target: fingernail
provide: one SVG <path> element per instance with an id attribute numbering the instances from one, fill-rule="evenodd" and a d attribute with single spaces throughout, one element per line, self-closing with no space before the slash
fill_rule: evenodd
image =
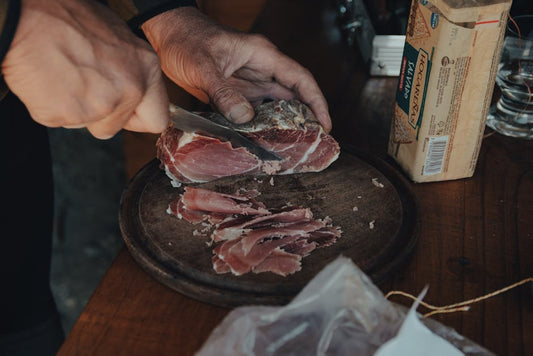
<path id="1" fill-rule="evenodd" d="M 233 106 L 229 114 L 229 119 L 234 122 L 237 123 L 243 123 L 249 121 L 253 116 L 253 109 L 249 105 L 242 103 L 237 105 Z"/>

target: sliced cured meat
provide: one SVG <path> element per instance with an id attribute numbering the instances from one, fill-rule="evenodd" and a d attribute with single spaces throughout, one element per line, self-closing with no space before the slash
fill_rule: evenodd
<path id="1" fill-rule="evenodd" d="M 308 239 L 301 239 L 295 242 L 285 245 L 282 250 L 288 253 L 296 254 L 301 256 L 304 257 L 310 254 L 317 246 L 316 242 L 311 242 L 310 243 Z"/>
<path id="2" fill-rule="evenodd" d="M 263 204 L 256 201 L 247 196 L 237 195 L 232 195 L 219 193 L 206 189 L 190 187 L 186 187 L 181 200 L 185 209 L 197 211 L 202 211 L 227 214 L 257 215 L 259 214 L 266 215 L 270 214 Z"/>
<path id="3" fill-rule="evenodd" d="M 253 273 L 271 272 L 282 276 L 286 276 L 294 273 L 301 270 L 301 256 L 295 254 L 289 253 L 281 249 L 276 249 L 262 262 L 256 266 L 253 267 Z"/>
<path id="4" fill-rule="evenodd" d="M 221 274 L 231 272 L 231 270 L 228 264 L 222 260 L 220 258 L 218 255 L 213 255 L 212 260 L 213 269 L 218 273 Z"/>
<path id="5" fill-rule="evenodd" d="M 186 187 L 184 193 L 171 202 L 167 211 L 171 214 L 194 224 L 210 222 L 207 230 L 211 230 L 211 243 L 215 243 L 212 260 L 213 269 L 218 273 L 231 273 L 240 275 L 251 272 L 260 273 L 269 271 L 284 276 L 300 270 L 300 260 L 316 249 L 334 244 L 341 234 L 340 228 L 333 226 L 330 218 L 314 219 L 311 209 L 294 206 L 285 206 L 281 208 L 269 209 L 262 203 L 254 199 L 260 193 L 256 191 L 245 192 L 241 194 L 225 194 L 200 188 Z"/>
<path id="6" fill-rule="evenodd" d="M 161 162 L 161 166 L 174 183 L 178 185 L 182 182 L 205 182 L 226 176 L 245 174 L 255 174 L 261 171 L 262 163 L 259 159 L 244 148 L 233 148 L 229 142 L 223 142 L 218 139 L 194 133 L 185 133 L 177 129 L 169 127 L 162 133 L 157 142 L 157 156 Z"/>
<path id="7" fill-rule="evenodd" d="M 283 224 L 302 222 L 310 222 L 313 216 L 312 211 L 308 208 L 294 208 L 291 210 L 287 210 L 276 213 L 272 213 L 251 218 L 241 216 L 224 220 L 214 232 L 212 236 L 214 241 L 220 241 L 238 238 L 252 229 L 275 226 L 279 227 Z"/>
<path id="8" fill-rule="evenodd" d="M 182 199 L 182 194 L 174 200 L 169 204 L 169 206 L 166 212 L 177 217 L 180 219 L 184 219 L 193 224 L 197 224 L 205 220 L 208 217 L 203 212 L 187 209 L 184 206 Z"/>
<path id="9" fill-rule="evenodd" d="M 332 245 L 336 242 L 337 238 L 341 236 L 341 231 L 339 228 L 331 226 L 326 226 L 322 228 L 315 231 L 311 232 L 308 240 L 316 243 L 318 247 L 324 247 Z"/>
<path id="10" fill-rule="evenodd" d="M 254 245 L 249 253 L 245 253 L 242 243 L 242 240 L 237 240 L 225 241 L 214 250 L 218 257 L 227 263 L 230 268 L 232 273 L 236 275 L 241 275 L 249 272 L 256 266 L 265 260 L 274 250 L 297 240 L 300 236 L 283 236 L 285 237 L 265 241 L 259 244 Z"/>
<path id="11" fill-rule="evenodd" d="M 243 235 L 240 239 L 244 253 L 249 253 L 254 246 L 260 241 L 271 238 L 281 238 L 284 236 L 288 236 L 309 237 L 311 233 L 325 226 L 325 224 L 317 219 L 313 221 L 307 221 L 279 226 L 274 225 L 269 227 L 258 229 L 253 229 Z"/>
<path id="12" fill-rule="evenodd" d="M 305 172 L 317 172 L 326 168 L 338 158 L 340 147 L 333 137 L 325 133 L 322 127 L 307 106 L 296 100 L 278 100 L 257 106 L 255 118 L 248 123 L 238 125 L 217 117 L 212 119 L 222 124 L 233 128 L 265 148 L 274 152 L 282 158 L 282 162 L 272 161 L 263 161 L 242 147 L 236 149 L 229 142 L 197 133 L 186 133 L 172 127 L 166 128 L 157 141 L 157 156 L 161 163 L 161 167 L 175 184 L 210 181 L 222 177 L 236 175 L 287 174 Z"/>
<path id="13" fill-rule="evenodd" d="M 168 214 L 173 215 L 180 219 L 183 219 L 193 224 L 197 224 L 201 222 L 206 221 L 210 224 L 214 225 L 222 222 L 227 219 L 228 215 L 224 213 L 210 212 L 189 209 L 184 206 L 183 199 L 183 195 L 180 195 L 172 201 L 169 205 L 167 212 Z"/>

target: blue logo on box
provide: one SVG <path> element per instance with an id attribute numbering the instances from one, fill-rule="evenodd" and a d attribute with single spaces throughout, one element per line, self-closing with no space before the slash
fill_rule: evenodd
<path id="1" fill-rule="evenodd" d="M 435 13 L 432 13 L 430 21 L 431 26 L 434 30 L 438 25 L 439 19 L 439 15 Z"/>

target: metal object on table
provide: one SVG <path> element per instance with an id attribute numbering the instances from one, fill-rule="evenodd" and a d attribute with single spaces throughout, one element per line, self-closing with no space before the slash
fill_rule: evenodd
<path id="1" fill-rule="evenodd" d="M 338 0 L 338 8 L 339 24 L 342 32 L 346 39 L 346 41 L 350 46 L 355 45 L 359 48 L 361 56 L 366 63 L 370 60 L 372 51 L 372 41 L 376 34 L 372 23 L 362 0 Z"/>
<path id="2" fill-rule="evenodd" d="M 364 62 L 368 64 L 370 75 L 377 76 L 398 76 L 400 72 L 401 61 L 405 39 L 405 35 L 401 34 L 378 34 L 365 6 L 363 0 L 339 0 L 337 9 L 340 28 L 348 45 L 352 46 L 356 46 Z M 406 9 L 401 8 L 393 10 L 396 13 Z"/>
<path id="3" fill-rule="evenodd" d="M 170 118 L 174 126 L 175 127 L 186 132 L 198 132 L 206 134 L 229 141 L 235 147 L 243 147 L 263 161 L 278 161 L 283 159 L 270 151 L 269 151 L 232 129 L 214 122 L 209 119 L 197 114 L 193 113 L 171 103 L 169 108 L 170 114 Z M 210 113 L 210 115 L 219 115 L 215 113 Z"/>

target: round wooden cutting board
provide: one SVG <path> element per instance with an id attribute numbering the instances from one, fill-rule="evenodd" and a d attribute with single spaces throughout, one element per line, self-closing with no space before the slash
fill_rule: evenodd
<path id="1" fill-rule="evenodd" d="M 340 255 L 348 256 L 377 284 L 385 280 L 410 255 L 418 239 L 419 211 L 416 199 L 408 183 L 402 175 L 382 160 L 356 155 L 343 150 L 337 160 L 323 172 L 275 176 L 241 177 L 229 177 L 196 186 L 225 193 L 236 193 L 240 188 L 260 190 L 261 194 L 256 199 L 265 203 L 268 208 L 280 207 L 288 203 L 311 208 L 315 218 L 331 217 L 333 225 L 341 227 L 343 233 L 335 245 L 315 250 L 302 260 L 302 270 L 284 278 L 269 272 L 260 274 L 250 273 L 237 277 L 230 273 L 218 274 L 212 269 L 211 259 L 213 246 L 208 246 L 209 236 L 201 234 L 202 225 L 194 225 L 170 215 L 166 211 L 169 203 L 183 191 L 183 187 L 177 188 L 171 186 L 170 180 L 159 167 L 159 161 L 155 158 L 139 171 L 123 192 L 119 217 L 123 238 L 133 257 L 148 273 L 165 285 L 193 298 L 217 305 L 230 307 L 248 304 L 279 304 L 288 302 L 327 264 Z"/>

